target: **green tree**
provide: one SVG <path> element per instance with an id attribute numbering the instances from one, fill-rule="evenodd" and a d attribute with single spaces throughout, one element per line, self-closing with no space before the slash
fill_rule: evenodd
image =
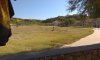
<path id="1" fill-rule="evenodd" d="M 89 14 L 87 15 L 93 18 L 97 18 L 100 17 L 100 12 L 99 14 L 100 10 L 100 0 L 68 0 L 69 6 L 68 10 L 72 11 L 76 10 L 80 11 L 78 12 L 81 13 L 82 15 Z"/>

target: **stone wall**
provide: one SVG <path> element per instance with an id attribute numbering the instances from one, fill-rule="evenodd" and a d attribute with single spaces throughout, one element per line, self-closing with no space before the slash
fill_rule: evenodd
<path id="1" fill-rule="evenodd" d="M 83 46 L 73 47 L 61 48 L 49 50 L 47 51 L 39 52 L 33 55 L 33 58 L 29 59 L 32 60 L 100 60 L 100 44 L 96 44 L 92 45 Z"/>

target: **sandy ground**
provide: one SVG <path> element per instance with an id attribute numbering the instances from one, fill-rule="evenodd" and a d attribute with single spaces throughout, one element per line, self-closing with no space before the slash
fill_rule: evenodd
<path id="1" fill-rule="evenodd" d="M 73 47 L 85 45 L 96 44 L 100 43 L 100 29 L 96 28 L 92 30 L 94 30 L 94 33 L 86 37 L 81 39 L 78 41 L 69 45 L 66 45 L 66 44 L 60 48 Z M 28 60 L 29 58 L 33 58 L 31 57 L 36 53 L 28 53 L 26 54 L 16 55 L 4 57 L 0 58 L 0 60 Z"/>
<path id="2" fill-rule="evenodd" d="M 61 47 L 61 48 L 65 47 L 63 48 L 68 47 L 73 47 L 86 45 L 96 44 L 100 44 L 100 27 L 99 29 L 97 28 L 92 29 L 94 30 L 94 33 L 84 38 L 83 38 L 76 42 L 69 45 L 65 45 Z"/>

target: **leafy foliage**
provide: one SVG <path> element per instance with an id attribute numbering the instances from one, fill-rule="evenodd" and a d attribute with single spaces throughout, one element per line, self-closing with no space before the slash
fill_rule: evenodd
<path id="1" fill-rule="evenodd" d="M 93 18 L 97 18 L 100 17 L 100 12 L 99 14 L 100 10 L 100 0 L 69 0 L 68 2 L 69 4 L 69 8 L 67 9 L 71 11 L 78 10 L 80 14 L 81 13 L 83 15 L 87 14 L 91 17 Z"/>

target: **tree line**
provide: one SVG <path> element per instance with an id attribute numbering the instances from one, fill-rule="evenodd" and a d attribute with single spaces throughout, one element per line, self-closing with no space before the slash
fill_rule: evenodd
<path id="1" fill-rule="evenodd" d="M 14 25 L 19 25 L 17 26 L 24 25 L 34 25 L 32 24 L 37 25 L 35 24 L 39 25 L 42 21 L 43 20 L 33 19 L 28 19 L 16 18 L 12 18 L 11 20 L 11 24 Z"/>
<path id="2" fill-rule="evenodd" d="M 18 24 L 18 26 L 21 25 L 39 25 L 52 26 L 58 26 L 62 27 L 75 26 L 85 26 L 83 27 L 87 26 L 91 26 L 92 24 L 92 20 L 87 18 L 89 17 L 85 15 L 84 14 L 84 18 L 83 15 L 74 14 L 74 15 L 58 16 L 59 17 L 49 18 L 45 20 L 33 19 L 26 19 L 16 18 L 12 18 L 11 21 L 12 24 L 17 26 Z"/>

